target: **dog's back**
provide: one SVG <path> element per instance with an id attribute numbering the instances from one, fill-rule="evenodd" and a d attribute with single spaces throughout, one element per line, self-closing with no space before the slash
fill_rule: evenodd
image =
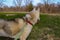
<path id="1" fill-rule="evenodd" d="M 14 21 L 8 21 L 6 22 L 5 27 L 3 27 L 3 29 L 7 33 L 11 35 L 14 35 L 17 33 L 21 30 L 21 28 L 23 28 L 24 23 L 22 19 L 19 19 L 19 21 L 17 20 L 18 22 L 14 22 Z M 19 23 L 18 23 L 19 22 Z"/>

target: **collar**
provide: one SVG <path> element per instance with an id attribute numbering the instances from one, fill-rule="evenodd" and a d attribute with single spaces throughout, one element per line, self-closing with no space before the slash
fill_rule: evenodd
<path id="1" fill-rule="evenodd" d="M 27 19 L 24 18 L 22 19 L 31 25 L 34 25 L 26 18 Z"/>
<path id="2" fill-rule="evenodd" d="M 30 25 L 34 25 L 27 19 L 26 18 L 26 22 L 30 24 Z"/>

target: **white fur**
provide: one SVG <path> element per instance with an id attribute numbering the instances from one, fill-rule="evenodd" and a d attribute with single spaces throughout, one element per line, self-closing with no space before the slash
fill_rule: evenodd
<path id="1" fill-rule="evenodd" d="M 19 32 L 23 32 L 22 33 L 19 38 L 21 39 L 19 40 L 26 40 L 29 35 L 31 31 L 33 26 L 32 25 L 28 23 L 26 24 L 27 23 L 21 20 L 24 20 L 22 19 L 17 19 L 19 20 L 16 19 L 17 24 L 18 22 L 19 27 L 22 27 L 19 25 L 25 25 L 25 24 L 27 25 L 25 26 L 24 26 L 20 29 L 24 30 Z M 27 15 L 23 18 L 27 18 L 33 25 L 37 23 L 38 20 L 40 20 L 39 17 L 39 13 L 40 15 L 39 10 L 38 8 L 38 10 L 34 9 L 33 9 L 30 13 L 26 14 Z M 2 29 L 0 29 L 0 36 L 12 37 L 15 38 L 18 33 L 16 35 L 12 36 L 8 34 Z M 14 23 L 6 21 L 8 22 L 5 23 L 11 26 L 13 25 Z M 35 16 L 30 16 L 33 14 Z M 12 23 L 12 25 L 10 24 Z M 31 19 L 32 18 L 34 19 Z M 22 23 L 24 24 L 21 24 Z M 7 25 L 6 24 L 6 26 L 7 26 Z M 16 26 L 16 27 L 17 27 L 18 26 Z M 23 29 L 23 27 L 24 27 L 24 28 Z M 14 26 L 15 26 L 15 25 L 14 25 Z"/>

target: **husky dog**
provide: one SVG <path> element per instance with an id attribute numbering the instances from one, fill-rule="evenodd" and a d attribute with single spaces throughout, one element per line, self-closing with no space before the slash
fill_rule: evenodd
<path id="1" fill-rule="evenodd" d="M 35 25 L 36 24 L 39 19 L 40 21 L 39 14 L 40 16 L 39 9 L 36 10 L 35 7 L 32 11 L 25 15 L 27 16 L 23 17 L 23 19 L 19 18 L 15 19 L 16 22 L 10 21 L 4 21 L 4 26 L 2 27 L 1 25 L 2 28 L 0 30 L 0 36 L 11 37 L 11 38 L 15 38 L 15 40 L 17 40 L 19 38 L 21 40 L 26 40 L 30 33 L 33 27 L 33 25 Z"/>

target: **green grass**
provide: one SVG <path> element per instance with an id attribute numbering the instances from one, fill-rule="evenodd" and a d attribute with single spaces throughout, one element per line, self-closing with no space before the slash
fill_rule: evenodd
<path id="1" fill-rule="evenodd" d="M 34 26 L 32 31 L 29 37 L 28 36 L 28 40 L 39 40 L 42 35 L 39 35 L 43 33 L 49 34 L 53 34 L 57 37 L 60 37 L 60 16 L 53 16 L 45 15 L 41 15 L 40 18 L 42 20 L 38 21 L 40 22 L 38 23 Z M 50 30 L 46 29 L 48 28 L 52 30 Z"/>
<path id="2" fill-rule="evenodd" d="M 39 40 L 41 38 L 41 34 L 44 33 L 49 34 L 53 34 L 57 37 L 60 37 L 60 16 L 56 16 L 46 15 L 42 15 L 41 13 L 40 18 L 41 20 L 35 25 L 34 26 L 32 30 L 32 31 L 27 39 L 28 40 Z M 4 19 L 8 19 L 8 20 L 20 17 L 20 18 L 26 15 L 24 14 L 17 14 L 19 15 L 11 16 L 0 15 L 0 18 Z M 49 28 L 51 30 L 46 29 Z M 43 35 L 42 36 L 43 38 Z M 44 40 L 45 40 L 45 39 L 44 38 Z"/>
<path id="3" fill-rule="evenodd" d="M 24 12 L 20 12 L 22 13 L 18 12 L 0 12 L 0 14 L 27 14 Z"/>
<path id="4" fill-rule="evenodd" d="M 16 14 L 11 16 L 10 14 L 10 16 L 6 16 L 6 14 L 0 14 L 0 19 L 10 20 L 13 19 L 18 18 L 22 18 L 22 17 L 26 15 L 24 14 L 14 13 Z"/>

